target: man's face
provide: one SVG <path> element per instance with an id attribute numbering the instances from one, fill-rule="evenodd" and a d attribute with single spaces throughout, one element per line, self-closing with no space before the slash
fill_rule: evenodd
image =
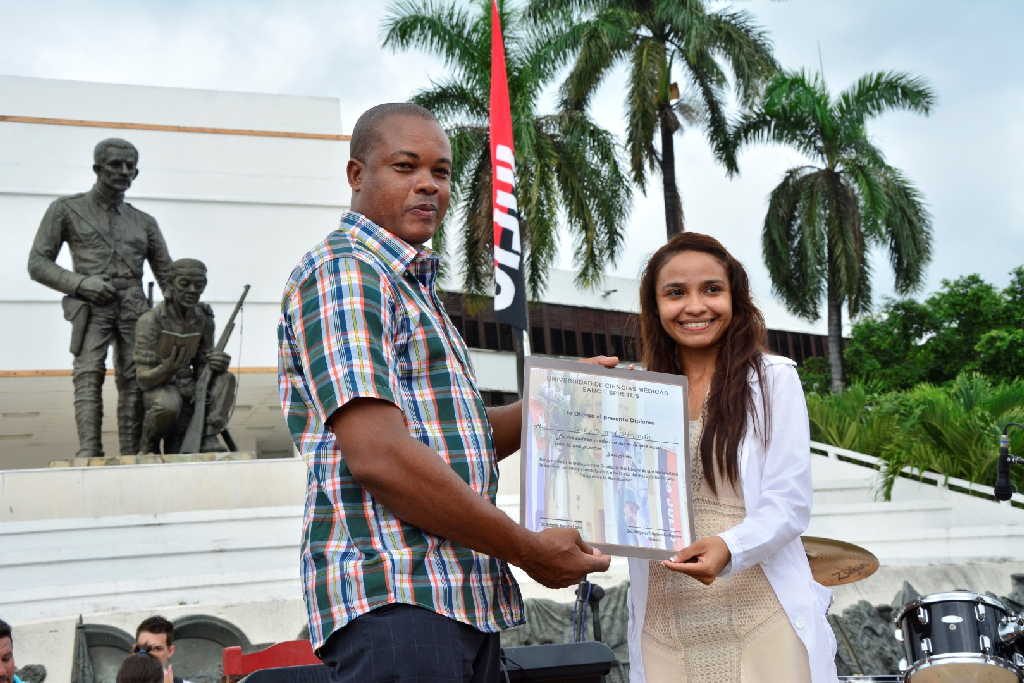
<path id="1" fill-rule="evenodd" d="M 112 146 L 106 148 L 103 154 L 102 163 L 93 165 L 93 169 L 97 176 L 98 183 L 107 189 L 119 193 L 123 193 L 130 187 L 132 182 L 138 176 L 137 161 L 137 154 L 129 148 Z"/>
<path id="2" fill-rule="evenodd" d="M 141 631 L 138 635 L 135 644 L 136 648 L 144 647 L 148 649 L 149 653 L 160 662 L 162 666 L 166 669 L 169 661 L 175 650 L 175 646 L 167 644 L 167 633 L 152 633 L 145 631 Z"/>
<path id="3" fill-rule="evenodd" d="M 0 638 L 0 683 L 9 683 L 13 680 L 15 669 L 15 665 L 13 647 L 13 640 L 9 637 Z"/>
<path id="4" fill-rule="evenodd" d="M 168 298 L 184 306 L 196 306 L 207 284 L 207 279 L 204 273 L 197 271 L 191 272 L 185 271 L 173 274 L 170 279 L 170 286 L 165 294 Z"/>
<path id="5" fill-rule="evenodd" d="M 348 179 L 353 191 L 352 208 L 409 244 L 421 245 L 433 236 L 447 211 L 450 193 L 451 149 L 446 135 L 436 122 L 409 115 L 392 115 L 381 121 L 376 139 L 363 160 L 351 159 L 348 164 Z"/>

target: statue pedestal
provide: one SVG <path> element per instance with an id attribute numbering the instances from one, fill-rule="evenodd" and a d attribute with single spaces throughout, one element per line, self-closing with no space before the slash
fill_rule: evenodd
<path id="1" fill-rule="evenodd" d="M 163 464 L 172 463 L 213 462 L 252 460 L 256 458 L 254 453 L 247 451 L 237 452 L 219 452 L 184 454 L 148 454 L 115 456 L 103 458 L 99 457 L 88 458 L 80 457 L 50 461 L 49 466 L 53 468 L 68 467 L 93 467 L 123 465 Z"/>

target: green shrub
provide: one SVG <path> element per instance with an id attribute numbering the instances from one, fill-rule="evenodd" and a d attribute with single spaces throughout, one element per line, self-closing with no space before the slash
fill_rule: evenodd
<path id="1" fill-rule="evenodd" d="M 995 384 L 985 375 L 965 372 L 945 385 L 920 384 L 908 391 L 881 393 L 863 385 L 854 385 L 843 393 L 832 395 L 807 395 L 812 437 L 816 440 L 879 457 L 884 461 L 883 495 L 887 501 L 899 472 L 905 467 L 968 480 L 991 486 L 994 482 L 999 436 L 1006 422 L 1024 422 L 1024 380 Z M 1024 431 L 1012 432 L 1011 447 L 1017 454 L 1024 454 Z M 1018 490 L 1024 490 L 1024 471 L 1019 465 L 1011 474 Z"/>

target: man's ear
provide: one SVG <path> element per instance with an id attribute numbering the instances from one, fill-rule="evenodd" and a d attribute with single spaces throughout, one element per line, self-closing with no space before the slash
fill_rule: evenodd
<path id="1" fill-rule="evenodd" d="M 100 164 L 93 164 L 92 168 L 95 174 L 99 174 L 101 166 Z"/>
<path id="2" fill-rule="evenodd" d="M 176 645 L 171 645 L 169 646 L 168 647 L 168 656 L 169 658 L 173 656 L 176 649 Z"/>
<path id="3" fill-rule="evenodd" d="M 348 161 L 346 170 L 348 182 L 354 193 L 360 191 L 363 176 L 364 166 L 362 161 L 353 158 Z"/>
<path id="4" fill-rule="evenodd" d="M 132 180 L 136 179 L 138 177 L 139 173 L 139 169 L 136 167 L 132 176 Z"/>

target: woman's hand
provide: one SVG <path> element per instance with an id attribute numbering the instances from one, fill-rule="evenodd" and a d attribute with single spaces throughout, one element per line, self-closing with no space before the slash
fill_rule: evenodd
<path id="1" fill-rule="evenodd" d="M 669 560 L 662 561 L 662 565 L 671 570 L 689 575 L 706 585 L 710 585 L 731 560 L 731 553 L 725 542 L 718 536 L 711 536 L 698 540 L 689 546 L 680 550 Z"/>
<path id="2" fill-rule="evenodd" d="M 594 357 L 580 359 L 579 362 L 611 368 L 615 368 L 619 361 L 618 356 L 596 356 Z"/>

